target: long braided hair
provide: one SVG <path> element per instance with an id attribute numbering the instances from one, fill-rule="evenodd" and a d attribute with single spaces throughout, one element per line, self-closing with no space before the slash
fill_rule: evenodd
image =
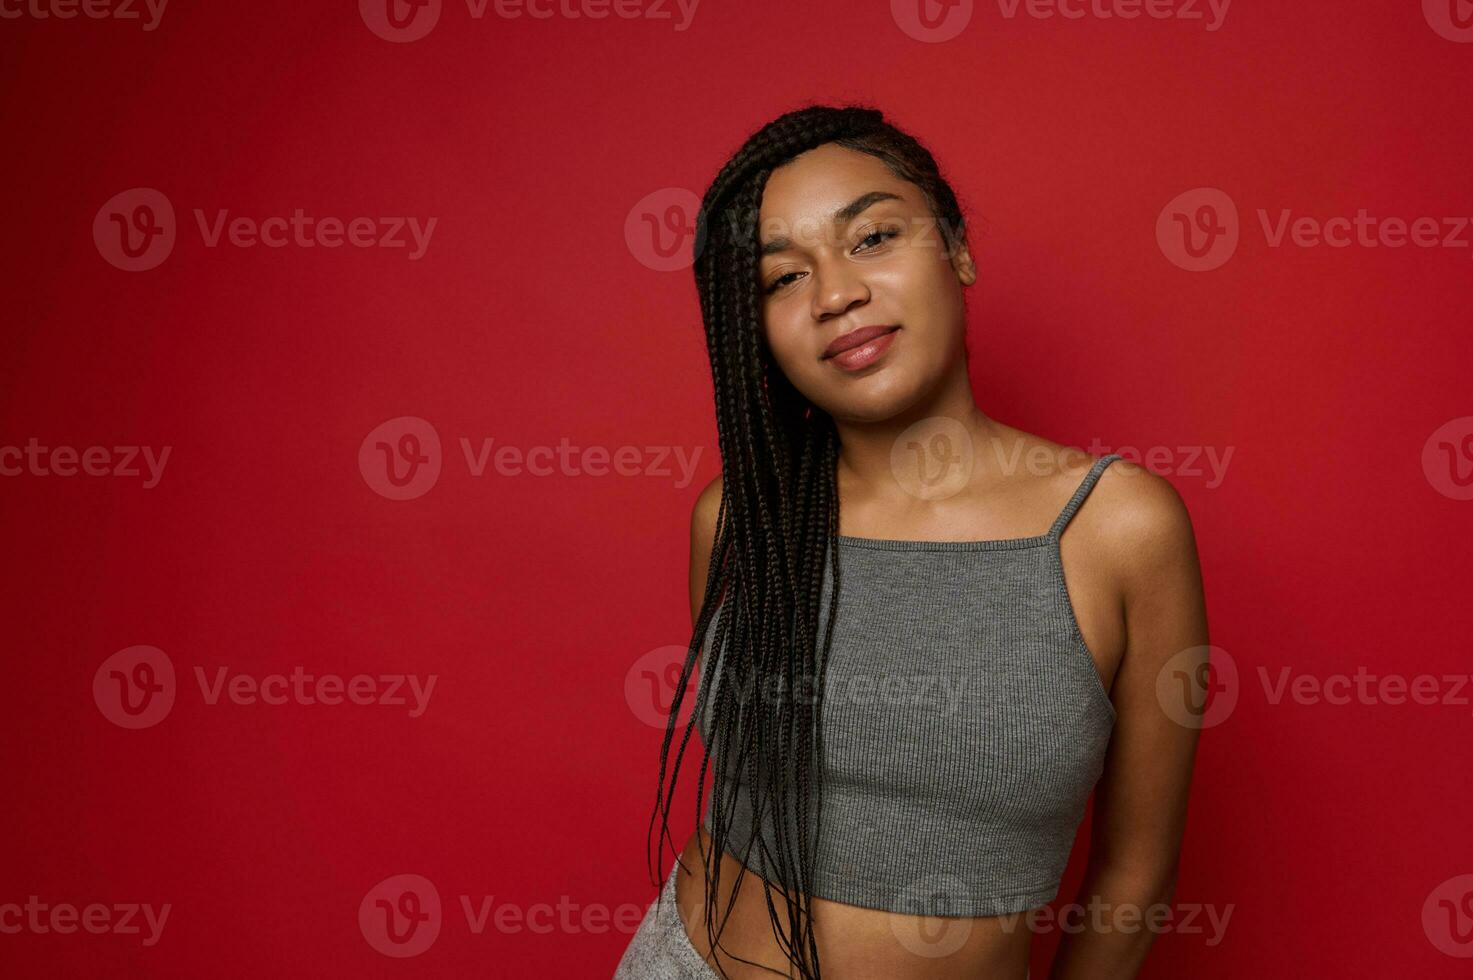
<path id="1" fill-rule="evenodd" d="M 723 484 L 704 596 L 675 693 L 660 754 L 659 783 L 650 829 L 661 822 L 661 839 L 668 840 L 670 807 L 691 730 L 708 717 L 696 797 L 699 821 L 707 769 L 714 770 L 709 824 L 713 847 L 702 855 L 709 879 L 705 920 L 710 945 L 717 948 L 716 909 L 722 853 L 731 849 L 741 860 L 738 887 L 752 848 L 758 846 L 783 897 L 784 925 L 766 879 L 762 885 L 775 937 L 804 980 L 821 978 L 808 898 L 814 877 L 822 786 L 821 732 L 823 677 L 839 596 L 837 462 L 840 444 L 833 420 L 796 390 L 774 362 L 764 340 L 757 221 L 765 185 L 772 170 L 808 150 L 830 142 L 879 157 L 895 175 L 921 189 L 948 247 L 964 239 L 962 210 L 929 151 L 870 107 L 813 105 L 789 112 L 764 125 L 725 163 L 704 195 L 696 226 L 695 271 L 711 366 Z M 666 780 L 681 703 L 709 630 L 704 680 Z M 745 792 L 755 832 L 750 840 L 731 841 L 733 812 Z M 826 610 L 820 608 L 825 561 L 833 582 Z M 795 693 L 801 686 L 817 693 L 814 697 L 769 696 L 773 690 Z M 796 816 L 796 839 L 788 822 Z"/>

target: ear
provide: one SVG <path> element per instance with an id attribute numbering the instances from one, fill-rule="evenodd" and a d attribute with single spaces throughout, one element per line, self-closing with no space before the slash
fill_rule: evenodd
<path id="1" fill-rule="evenodd" d="M 951 263 L 957 274 L 960 281 L 965 285 L 970 286 L 976 281 L 977 276 L 975 264 L 971 256 L 967 243 L 963 240 L 954 249 L 951 256 Z"/>

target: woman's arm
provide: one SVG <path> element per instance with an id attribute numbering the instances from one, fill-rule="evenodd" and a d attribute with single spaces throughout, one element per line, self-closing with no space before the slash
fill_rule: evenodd
<path id="1" fill-rule="evenodd" d="M 1169 908 L 1174 894 L 1198 729 L 1183 710 L 1164 711 L 1157 684 L 1172 657 L 1189 649 L 1203 648 L 1170 665 L 1173 672 L 1183 667 L 1197 686 L 1208 638 L 1200 569 L 1189 515 L 1170 482 L 1133 465 L 1107 488 L 1103 478 L 1097 490 L 1107 518 L 1098 531 L 1100 552 L 1120 573 L 1120 595 L 1126 634 L 1125 651 L 1112 688 L 1118 718 L 1095 797 L 1088 868 L 1076 902 L 1084 911 L 1071 913 L 1049 980 L 1127 980 L 1137 975 L 1163 921 L 1150 910 L 1154 904 Z M 1168 683 L 1159 689 L 1182 696 L 1180 685 Z"/>

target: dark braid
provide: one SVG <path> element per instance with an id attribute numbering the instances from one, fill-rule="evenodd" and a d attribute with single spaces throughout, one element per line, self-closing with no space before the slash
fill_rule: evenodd
<path id="1" fill-rule="evenodd" d="M 697 217 L 695 274 L 711 364 L 723 484 L 704 597 L 672 704 L 660 756 L 659 785 L 650 830 L 661 821 L 661 839 L 669 840 L 669 812 L 686 746 L 704 711 L 712 711 L 697 784 L 696 815 L 700 823 L 706 772 L 712 768 L 711 851 L 702 855 L 710 882 L 706 897 L 706 927 L 712 948 L 719 944 L 716 905 L 722 855 L 733 842 L 741 848 L 738 889 L 755 845 L 767 859 L 768 870 L 785 895 L 785 925 L 773 901 L 771 882 L 762 885 L 777 942 L 804 980 L 821 978 L 808 898 L 813 885 L 823 785 L 821 745 L 823 679 L 839 596 L 837 463 L 840 443 L 833 421 L 796 391 L 769 355 L 763 334 L 757 220 L 763 193 L 772 170 L 817 145 L 833 143 L 879 157 L 895 175 L 921 189 L 948 247 L 965 238 L 960 206 L 929 152 L 872 108 L 810 106 L 781 115 L 751 136 L 711 182 Z M 716 627 L 707 654 L 707 676 L 666 778 L 680 707 L 713 617 Z M 745 842 L 729 841 L 737 794 L 750 791 L 754 838 Z M 820 610 L 825 558 L 833 582 L 827 610 Z M 800 839 L 791 841 L 786 817 L 795 817 Z M 768 812 L 773 814 L 771 835 L 763 833 Z M 803 683 L 811 696 L 795 697 Z M 782 697 L 771 696 L 780 681 Z"/>

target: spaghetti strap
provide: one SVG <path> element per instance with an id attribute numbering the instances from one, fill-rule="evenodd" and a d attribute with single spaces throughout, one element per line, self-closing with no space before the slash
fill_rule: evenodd
<path id="1" fill-rule="evenodd" d="M 1090 493 L 1105 468 L 1114 460 L 1122 458 L 1119 453 L 1112 453 L 1098 459 L 1093 465 L 1050 529 L 1049 535 L 1057 537 L 1064 529 Z"/>

